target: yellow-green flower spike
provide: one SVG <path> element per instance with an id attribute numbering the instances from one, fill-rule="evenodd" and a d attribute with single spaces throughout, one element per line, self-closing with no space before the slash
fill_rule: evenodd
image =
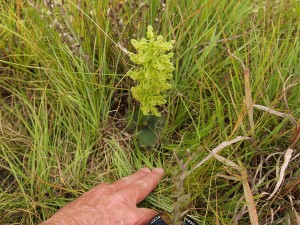
<path id="1" fill-rule="evenodd" d="M 174 40 L 169 41 L 165 41 L 162 35 L 157 36 L 153 31 L 153 27 L 149 25 L 147 29 L 147 39 L 143 38 L 139 40 L 131 40 L 132 44 L 137 51 L 137 53 L 131 53 L 129 54 L 131 61 L 138 65 L 132 68 L 126 75 L 131 77 L 135 81 L 137 82 L 137 86 L 131 89 L 133 97 L 140 102 L 141 109 L 144 115 L 153 114 L 157 116 L 161 115 L 155 107 L 167 103 L 163 95 L 165 91 L 171 88 L 171 84 L 167 82 L 172 78 L 172 72 L 174 67 L 170 60 L 174 53 L 165 53 L 173 49 Z"/>

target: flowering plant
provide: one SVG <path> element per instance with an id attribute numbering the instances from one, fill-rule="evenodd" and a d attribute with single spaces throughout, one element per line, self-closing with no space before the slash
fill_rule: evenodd
<path id="1" fill-rule="evenodd" d="M 131 91 L 134 98 L 140 102 L 141 110 L 144 115 L 153 114 L 160 117 L 161 115 L 155 106 L 166 104 L 166 100 L 162 94 L 167 90 L 171 88 L 171 84 L 167 81 L 172 78 L 172 72 L 174 69 L 173 64 L 169 61 L 173 55 L 172 51 L 166 55 L 166 52 L 171 50 L 175 41 L 173 40 L 167 42 L 161 35 L 157 36 L 153 31 L 153 27 L 149 25 L 147 29 L 147 39 L 143 38 L 138 41 L 132 38 L 131 43 L 137 51 L 137 53 L 129 53 L 130 59 L 137 65 L 128 71 L 126 75 L 130 77 L 139 84 L 131 89 Z"/>

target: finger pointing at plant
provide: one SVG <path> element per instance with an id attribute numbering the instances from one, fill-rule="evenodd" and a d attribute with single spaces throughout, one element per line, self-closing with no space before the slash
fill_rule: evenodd
<path id="1" fill-rule="evenodd" d="M 162 178 L 164 173 L 163 169 L 158 168 L 151 170 L 147 168 L 144 168 L 131 175 L 121 179 L 112 184 L 100 184 L 74 201 L 68 204 L 61 209 L 49 219 L 41 225 L 98 225 L 113 225 L 117 224 L 128 225 L 145 225 L 151 218 L 157 214 L 155 210 L 144 208 L 137 208 L 137 204 L 146 198 L 157 185 Z"/>

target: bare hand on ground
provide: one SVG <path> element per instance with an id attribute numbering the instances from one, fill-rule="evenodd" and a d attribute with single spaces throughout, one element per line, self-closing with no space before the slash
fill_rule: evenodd
<path id="1" fill-rule="evenodd" d="M 160 167 L 152 170 L 144 168 L 131 175 L 121 179 L 112 184 L 100 184 L 74 201 L 68 204 L 61 209 L 49 219 L 40 225 L 117 225 L 145 225 L 151 218 L 157 214 L 156 210 L 145 208 L 137 208 L 137 204 L 144 200 L 157 185 L 163 176 L 164 172 Z"/>

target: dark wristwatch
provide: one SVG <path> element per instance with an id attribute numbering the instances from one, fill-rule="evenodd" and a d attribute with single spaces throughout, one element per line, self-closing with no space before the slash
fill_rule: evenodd
<path id="1" fill-rule="evenodd" d="M 164 219 L 161 213 L 159 213 L 159 214 L 155 216 L 149 221 L 147 225 L 169 225 Z M 182 225 L 197 225 L 197 223 L 189 217 L 187 216 L 185 216 L 183 220 L 183 221 Z"/>

